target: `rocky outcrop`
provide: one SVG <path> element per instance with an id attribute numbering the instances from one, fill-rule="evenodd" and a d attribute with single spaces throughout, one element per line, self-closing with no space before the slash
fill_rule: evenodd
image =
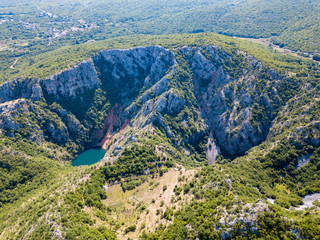
<path id="1" fill-rule="evenodd" d="M 94 66 L 92 60 L 88 60 L 79 64 L 73 68 L 62 72 L 49 78 L 43 80 L 35 79 L 28 78 L 28 79 L 19 78 L 9 81 L 1 86 L 0 87 L 0 102 L 3 103 L 7 101 L 15 100 L 21 98 L 36 100 L 40 100 L 41 96 L 50 97 L 53 99 L 58 100 L 62 98 L 66 99 L 71 99 L 84 93 L 86 90 L 95 89 L 99 87 L 100 83 Z"/>
<path id="2" fill-rule="evenodd" d="M 274 120 L 268 136 L 270 139 L 276 136 L 282 136 L 283 140 L 288 142 L 297 146 L 307 144 L 312 145 L 316 147 L 320 147 L 320 116 L 318 112 L 320 101 L 320 92 L 316 89 L 310 89 L 309 86 L 305 89 L 305 93 L 296 96 L 286 103 L 277 116 Z"/>
<path id="3" fill-rule="evenodd" d="M 62 122 L 58 125 L 53 122 L 48 122 L 45 127 L 45 128 L 48 133 L 49 137 L 55 141 L 62 143 L 67 141 L 69 138 L 69 134 L 67 128 L 63 122 Z"/>
<path id="4" fill-rule="evenodd" d="M 272 92 L 268 91 L 263 95 L 257 89 L 262 86 L 257 86 L 259 81 L 260 75 L 264 69 L 261 63 L 249 56 L 242 59 L 248 63 L 247 68 L 241 69 L 242 74 L 232 80 L 228 72 L 223 68 L 225 61 L 232 62 L 231 57 L 225 54 L 219 56 L 211 46 L 206 48 L 197 50 L 194 55 L 190 58 L 194 74 L 195 88 L 195 94 L 200 106 L 203 118 L 205 119 L 216 140 L 218 145 L 224 154 L 230 156 L 235 156 L 243 154 L 252 147 L 257 145 L 266 139 L 271 123 L 275 116 L 273 106 L 270 102 L 276 102 L 278 97 L 276 91 Z M 269 89 L 275 83 L 270 81 L 263 81 L 263 89 Z M 201 51 L 210 52 L 211 61 L 202 54 Z M 271 71 L 272 75 L 270 78 L 277 78 L 275 72 Z"/>
<path id="5" fill-rule="evenodd" d="M 22 127 L 22 124 L 15 122 L 14 119 L 18 114 L 20 109 L 23 109 L 26 104 L 26 100 L 22 99 L 19 100 L 11 101 L 1 104 L 0 105 L 0 123 L 1 133 L 3 133 L 3 130 L 7 131 L 9 136 L 13 137 L 15 135 L 12 133 Z"/>
<path id="6" fill-rule="evenodd" d="M 295 167 L 297 169 L 299 169 L 303 167 L 309 163 L 310 162 L 310 158 L 311 158 L 313 154 L 306 154 L 308 155 L 301 156 L 298 158 L 298 162 Z"/>
<path id="7" fill-rule="evenodd" d="M 91 59 L 82 62 L 73 68 L 62 72 L 58 74 L 44 80 L 40 81 L 40 84 L 43 92 L 47 95 L 54 97 L 55 99 L 64 98 L 69 98 L 71 99 L 82 94 L 89 89 L 95 89 L 99 87 L 100 83 L 92 60 Z"/>
<path id="8" fill-rule="evenodd" d="M 6 103 L 4 102 L 15 100 L 20 98 L 24 98 L 29 99 L 33 97 L 33 98 L 38 96 L 39 90 L 37 90 L 38 84 L 37 85 L 38 81 L 37 79 L 29 79 L 31 78 L 25 79 L 21 78 L 17 78 L 7 82 L 0 86 L 0 103 Z M 40 96 L 41 98 L 41 93 Z"/>
<path id="9" fill-rule="evenodd" d="M 310 123 L 305 126 L 300 126 L 294 129 L 289 136 L 289 141 L 293 143 L 302 142 L 312 145 L 316 147 L 320 146 L 320 121 L 315 121 Z"/>
<path id="10" fill-rule="evenodd" d="M 60 110 L 61 113 L 59 115 L 40 106 L 29 100 L 21 99 L 9 101 L 0 105 L 0 125 L 1 133 L 11 137 L 15 137 L 18 134 L 28 139 L 38 142 L 43 140 L 46 135 L 51 140 L 60 143 L 66 143 L 70 137 L 72 135 L 80 140 L 78 134 L 82 135 L 80 130 L 84 131 L 84 127 L 80 123 L 72 114 L 68 113 L 64 110 Z"/>
<path id="11" fill-rule="evenodd" d="M 166 75 L 151 88 L 140 96 L 137 101 L 130 105 L 125 111 L 125 115 L 129 118 L 133 117 L 137 112 L 140 108 L 137 103 L 140 105 L 145 103 L 151 99 L 159 96 L 168 90 L 168 87 L 170 82 L 167 77 Z M 172 72 L 170 72 L 168 76 L 172 76 Z"/>
<path id="12" fill-rule="evenodd" d="M 146 90 L 151 87 L 163 77 L 169 69 L 174 64 L 172 52 L 160 46 L 151 46 L 149 47 L 144 47 L 121 50 L 113 50 L 103 51 L 93 58 L 95 64 L 99 70 L 100 74 L 100 78 L 103 86 L 107 91 L 113 91 L 114 98 L 132 99 L 138 95 L 139 91 L 143 88 Z"/>
<path id="13" fill-rule="evenodd" d="M 173 114 L 178 112 L 184 107 L 185 103 L 178 95 L 171 90 L 159 97 L 159 98 L 155 103 L 153 108 L 152 106 L 152 110 L 162 113 L 166 112 L 168 114 Z"/>
<path id="14" fill-rule="evenodd" d="M 60 109 L 58 113 L 61 118 L 62 118 L 65 123 L 70 134 L 77 134 L 80 130 L 84 130 L 84 128 L 82 124 L 80 122 L 73 114 L 69 113 L 64 109 Z"/>
<path id="15" fill-rule="evenodd" d="M 267 204 L 266 204 L 261 201 L 255 204 L 249 203 L 241 206 L 240 212 L 237 216 L 230 214 L 225 210 L 224 214 L 222 216 L 219 220 L 218 225 L 214 228 L 221 231 L 221 239 L 231 239 L 232 234 L 237 226 L 239 225 L 243 227 L 239 230 L 242 232 L 247 232 L 255 234 L 258 234 L 259 231 L 258 226 L 259 228 L 258 216 L 270 210 Z M 233 206 L 236 207 L 237 205 Z"/>
<path id="16" fill-rule="evenodd" d="M 221 154 L 220 149 L 216 144 L 213 138 L 213 136 L 212 132 L 210 132 L 207 144 L 207 150 L 206 154 L 208 161 L 209 165 L 211 165 L 215 163 L 217 158 L 217 156 Z"/>

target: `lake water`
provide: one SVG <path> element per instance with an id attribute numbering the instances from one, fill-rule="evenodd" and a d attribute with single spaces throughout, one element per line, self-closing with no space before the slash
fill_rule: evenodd
<path id="1" fill-rule="evenodd" d="M 73 166 L 90 165 L 94 164 L 100 161 L 104 156 L 106 152 L 105 150 L 101 148 L 102 149 L 89 149 L 80 154 L 72 163 Z"/>

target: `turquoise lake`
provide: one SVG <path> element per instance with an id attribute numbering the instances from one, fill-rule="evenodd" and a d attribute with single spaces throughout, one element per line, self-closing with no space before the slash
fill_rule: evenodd
<path id="1" fill-rule="evenodd" d="M 72 163 L 72 166 L 91 165 L 96 163 L 100 161 L 104 156 L 106 152 L 105 150 L 101 148 L 102 149 L 89 149 L 80 154 Z"/>

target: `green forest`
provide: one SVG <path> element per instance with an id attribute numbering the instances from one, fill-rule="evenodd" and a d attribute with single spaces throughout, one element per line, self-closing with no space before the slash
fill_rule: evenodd
<path id="1" fill-rule="evenodd" d="M 96 0 L 89 3 L 85 1 L 76 0 L 65 2 L 56 0 L 52 2 L 34 1 L 5 1 L 0 4 L 0 26 L 1 32 L 0 39 L 1 61 L 1 71 L 10 70 L 17 74 L 17 70 L 9 69 L 19 57 L 27 57 L 30 65 L 34 63 L 36 57 L 40 54 L 67 46 L 108 39 L 120 36 L 143 34 L 150 35 L 192 33 L 213 32 L 231 36 L 250 38 L 264 38 L 279 46 L 296 51 L 315 53 L 319 52 L 319 37 L 318 14 L 320 6 L 316 0 L 296 1 L 274 1 L 252 0 L 240 1 L 236 0 L 224 1 L 189 1 L 181 0 L 172 2 L 168 1 L 161 2 L 136 0 L 132 1 L 100 1 Z M 2 81 L 10 80 L 11 76 L 1 76 Z"/>
<path id="2" fill-rule="evenodd" d="M 90 142 L 95 130 L 101 128 L 105 119 L 117 100 L 108 95 L 109 88 L 103 85 L 92 93 L 88 92 L 87 99 L 93 99 L 80 111 L 77 105 L 43 97 L 40 101 L 27 101 L 41 116 L 41 122 L 31 110 L 16 115 L 14 120 L 25 127 L 15 130 L 6 131 L 1 146 L 1 231 L 5 232 L 5 238 L 14 239 L 26 236 L 30 239 L 55 238 L 60 235 L 67 239 L 125 239 L 132 235 L 144 239 L 219 239 L 225 234 L 232 238 L 290 239 L 296 237 L 296 228 L 305 239 L 315 239 L 319 234 L 319 210 L 315 207 L 299 211 L 294 209 L 303 203 L 303 196 L 319 192 L 319 148 L 307 141 L 288 138 L 289 131 L 310 121 L 315 122 L 319 120 L 319 108 L 313 97 L 319 95 L 319 67 L 312 61 L 283 55 L 269 47 L 215 34 L 201 33 L 184 35 L 122 37 L 89 44 L 66 47 L 39 55 L 27 69 L 27 58 L 22 57 L 17 69 L 22 76 L 44 78 L 78 63 L 103 49 L 115 48 L 127 48 L 131 46 L 159 45 L 175 50 L 176 66 L 175 73 L 171 78 L 171 85 L 185 100 L 187 106 L 178 113 L 165 113 L 163 120 L 179 138 L 168 138 L 163 127 L 155 124 L 153 132 L 141 132 L 138 143 L 128 145 L 114 161 L 89 166 L 71 167 L 71 162 Z M 251 149 L 243 156 L 229 158 L 221 155 L 213 166 L 208 166 L 206 155 L 206 135 L 197 143 L 192 142 L 192 135 L 197 134 L 201 117 L 192 89 L 194 85 L 192 68 L 182 46 L 203 47 L 202 54 L 212 61 L 216 61 L 205 47 L 209 45 L 219 46 L 217 52 L 232 55 L 232 60 L 217 61 L 227 71 L 232 81 L 238 81 L 247 65 L 245 52 L 262 62 L 265 66 L 257 76 L 255 87 L 259 94 L 254 98 L 257 103 L 252 106 L 251 124 L 257 127 L 266 118 L 265 111 L 259 102 L 259 96 L 270 92 L 267 87 L 271 80 L 269 68 L 288 76 L 276 84 L 279 99 L 273 99 L 274 114 L 278 115 L 277 122 L 295 119 L 289 129 L 274 128 L 263 143 Z M 174 167 L 181 174 L 183 168 L 196 173 L 190 178 L 180 176 L 174 186 L 169 202 L 161 201 L 155 213 L 160 222 L 154 229 L 146 229 L 145 224 L 140 222 L 140 217 L 149 215 L 153 205 L 157 204 L 157 198 L 149 202 L 130 203 L 137 217 L 135 221 L 118 222 L 111 217 L 123 214 L 118 208 L 105 203 L 113 195 L 104 190 L 104 186 L 120 186 L 121 194 L 143 191 L 147 188 L 152 192 L 161 187 L 160 195 L 170 191 L 170 185 L 159 185 L 159 181 L 172 173 Z M 45 138 L 40 145 L 30 139 L 37 126 L 45 129 L 49 123 L 61 129 L 63 119 L 60 114 L 64 107 L 87 126 L 88 136 L 83 129 L 64 143 L 55 140 L 49 132 L 44 131 Z M 220 222 L 226 218 L 226 214 L 232 218 L 244 216 L 253 217 L 254 229 L 244 222 L 236 222 L 231 231 Z M 300 156 L 310 156 L 310 163 L 300 169 L 296 169 Z M 10 227 L 17 223 L 22 227 L 14 234 L 10 233 Z M 238 86 L 234 83 L 228 87 L 235 89 L 247 89 L 244 83 Z M 184 149 L 188 149 L 193 153 L 187 156 Z M 314 132 L 307 136 L 312 140 Z M 261 207 L 266 210 L 254 212 Z M 185 118 L 188 127 L 182 124 Z M 177 139 L 183 140 L 177 145 Z M 33 232 L 27 232 L 33 226 Z M 308 84 L 309 90 L 304 89 Z"/>
<path id="3" fill-rule="evenodd" d="M 320 239 L 320 129 L 319 2 L 315 0 L 271 0 L 177 0 L 173 1 L 111 0 L 32 1 L 20 0 L 2 0 L 0 4 L 0 239 L 187 239 Z M 82 153 L 93 148 L 105 151 L 104 157 L 97 164 L 73 166 L 71 162 Z"/>

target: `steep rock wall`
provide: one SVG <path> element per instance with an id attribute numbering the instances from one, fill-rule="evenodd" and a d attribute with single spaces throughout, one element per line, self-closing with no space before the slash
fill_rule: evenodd
<path id="1" fill-rule="evenodd" d="M 266 67 L 260 62 L 250 56 L 240 53 L 231 56 L 221 49 L 214 46 L 192 47 L 186 46 L 179 49 L 169 50 L 159 46 L 151 46 L 120 50 L 111 50 L 101 51 L 88 60 L 84 61 L 73 68 L 60 73 L 44 80 L 19 78 L 8 82 L 0 86 L 0 103 L 22 98 L 36 100 L 43 98 L 50 104 L 57 101 L 64 108 L 58 115 L 64 124 L 68 134 L 61 133 L 59 137 L 55 134 L 49 136 L 64 143 L 71 136 L 75 136 L 79 128 L 86 129 L 86 115 L 88 111 L 93 111 L 94 94 L 97 89 L 102 89 L 111 105 L 111 110 L 117 103 L 123 111 L 117 111 L 118 122 L 115 127 L 110 127 L 109 121 L 102 120 L 103 128 L 96 132 L 102 138 L 103 134 L 110 134 L 126 124 L 143 127 L 149 124 L 160 127 L 166 131 L 168 137 L 176 137 L 172 132 L 172 126 L 179 124 L 185 131 L 188 136 L 176 141 L 178 147 L 182 140 L 186 143 L 191 139 L 196 143 L 200 136 L 212 134 L 211 142 L 225 155 L 233 157 L 243 154 L 252 147 L 258 145 L 267 138 L 270 129 L 281 105 L 281 98 L 277 91 L 285 77 Z M 178 62 L 175 57 L 178 50 L 183 51 L 185 60 L 189 63 L 185 70 L 190 72 L 193 81 L 188 90 L 183 90 L 176 86 L 178 77 L 176 70 Z M 183 118 L 180 123 L 174 123 L 176 117 L 181 113 L 195 108 L 201 113 L 201 119 L 196 118 L 197 113 L 193 111 L 194 128 L 190 134 L 187 118 Z M 44 130 L 48 132 L 55 132 L 56 128 L 49 124 Z M 308 134 L 306 130 L 301 130 L 300 136 Z M 187 93 L 189 89 L 193 95 Z M 182 77 L 179 81 L 185 81 Z M 316 138 L 311 142 L 317 142 Z"/>
<path id="2" fill-rule="evenodd" d="M 161 79 L 173 64 L 173 56 L 171 51 L 159 46 L 151 46 L 149 47 L 143 47 L 130 49 L 101 51 L 98 55 L 93 57 L 96 66 L 99 71 L 99 76 L 102 82 L 102 86 L 106 91 L 110 92 L 110 96 L 114 101 L 119 102 L 119 98 L 123 102 L 129 99 L 131 100 L 136 97 L 141 89 L 147 90 L 148 89 Z"/>
<path id="3" fill-rule="evenodd" d="M 275 103 L 279 104 L 279 97 L 276 90 L 276 81 L 282 77 L 273 71 L 267 74 L 267 79 L 261 79 L 261 73 L 267 70 L 261 63 L 249 56 L 244 57 L 243 61 L 247 62 L 246 66 L 241 70 L 242 74 L 237 77 L 232 79 L 227 71 L 224 67 L 226 61 L 233 61 L 232 58 L 224 53 L 219 56 L 214 47 L 208 46 L 202 50 L 210 53 L 212 60 L 207 59 L 198 49 L 190 59 L 194 74 L 195 88 L 195 94 L 200 106 L 203 117 L 206 121 L 216 140 L 223 153 L 228 156 L 235 156 L 244 154 L 250 148 L 257 145 L 266 139 L 269 130 L 276 110 L 273 106 Z M 260 115 L 256 117 L 258 111 Z"/>
<path id="4" fill-rule="evenodd" d="M 71 99 L 84 93 L 86 90 L 98 88 L 100 84 L 93 62 L 90 58 L 89 60 L 82 62 L 73 68 L 62 72 L 49 78 L 43 80 L 39 82 L 43 92 L 47 95 L 52 96 L 56 99 L 62 98 L 69 98 Z"/>

